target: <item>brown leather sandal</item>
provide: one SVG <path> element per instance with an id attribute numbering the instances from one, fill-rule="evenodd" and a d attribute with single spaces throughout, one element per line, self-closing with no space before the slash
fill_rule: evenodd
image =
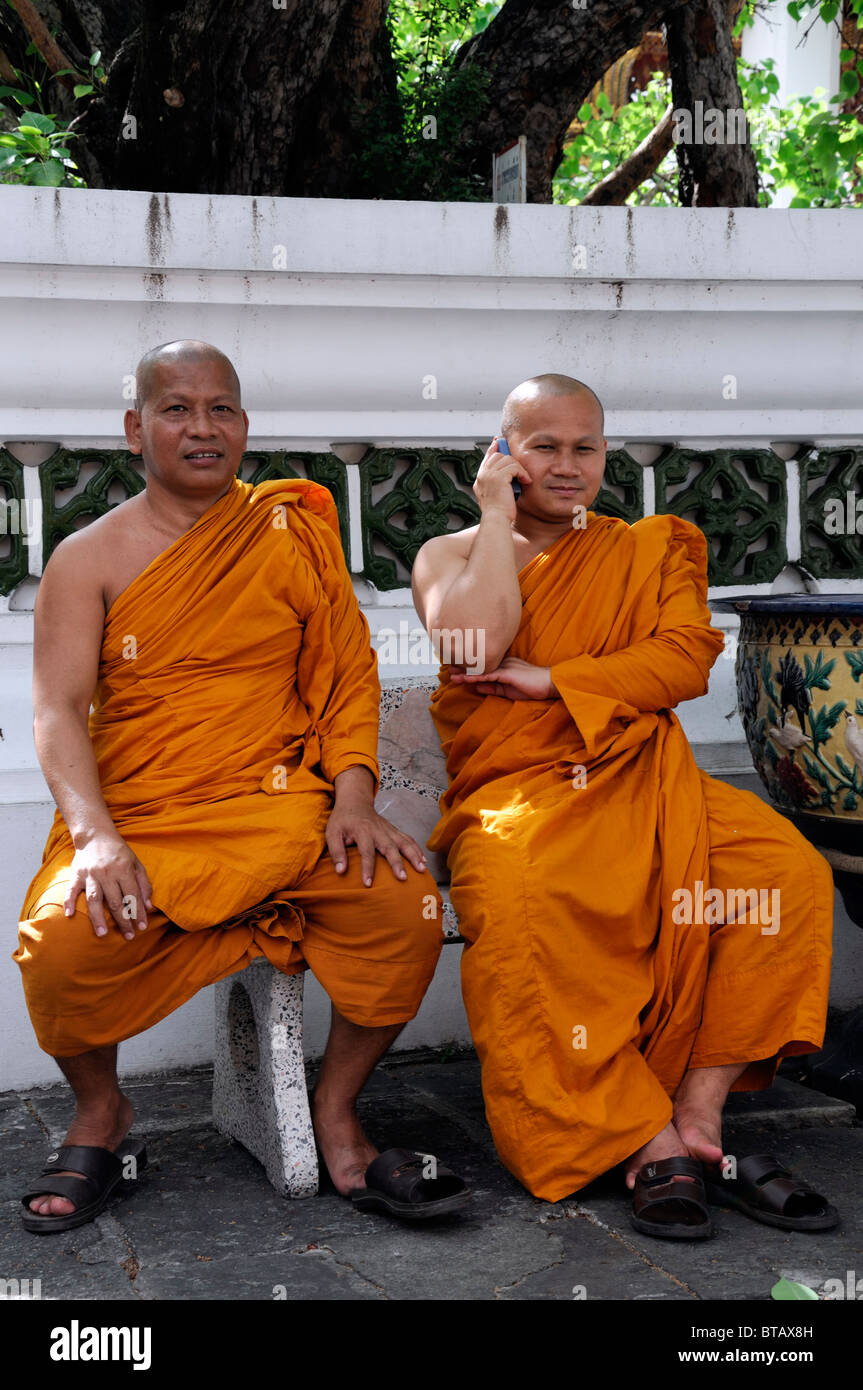
<path id="1" fill-rule="evenodd" d="M 641 1233 L 664 1239 L 695 1240 L 709 1237 L 714 1233 L 709 1213 L 701 1163 L 691 1158 L 679 1156 L 646 1164 L 638 1172 L 633 1193 L 631 1220 L 635 1229 Z"/>
<path id="2" fill-rule="evenodd" d="M 449 1214 L 463 1207 L 470 1199 L 470 1190 L 462 1179 L 432 1156 L 401 1148 L 393 1148 L 379 1155 L 366 1170 L 366 1187 L 353 1190 L 348 1194 L 355 1208 L 361 1211 L 380 1211 L 403 1219 L 416 1221 Z"/>
<path id="3" fill-rule="evenodd" d="M 711 1170 L 707 1187 L 710 1200 L 720 1205 L 735 1208 L 757 1221 L 786 1230 L 818 1232 L 834 1228 L 840 1220 L 837 1210 L 809 1183 L 798 1179 L 773 1154 L 748 1155 L 738 1161 L 735 1179 L 722 1179 L 715 1170 Z"/>

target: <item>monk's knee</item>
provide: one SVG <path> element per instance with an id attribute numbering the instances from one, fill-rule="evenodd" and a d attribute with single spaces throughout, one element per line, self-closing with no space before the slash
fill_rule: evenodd
<path id="1" fill-rule="evenodd" d="M 58 1000 L 86 979 L 87 975 L 104 964 L 106 957 L 118 943 L 127 944 L 117 931 L 115 943 L 110 930 L 106 937 L 97 939 L 87 911 L 77 911 L 70 917 L 65 915 L 63 904 L 54 902 L 40 902 L 34 907 L 32 915 L 19 923 L 19 946 L 13 957 L 20 967 L 28 1002 Z"/>
<path id="2" fill-rule="evenodd" d="M 385 871 L 389 878 L 385 888 L 386 902 L 381 901 L 381 910 L 386 912 L 392 925 L 403 939 L 409 939 L 418 956 L 439 950 L 442 941 L 443 919 L 443 902 L 436 882 L 427 870 L 421 873 L 406 865 L 406 880 L 394 880 L 389 870 Z"/>

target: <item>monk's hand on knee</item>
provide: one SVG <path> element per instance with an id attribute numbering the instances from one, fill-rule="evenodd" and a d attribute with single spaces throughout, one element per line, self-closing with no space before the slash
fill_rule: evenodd
<path id="1" fill-rule="evenodd" d="M 359 807 L 340 806 L 337 802 L 328 822 L 326 834 L 327 846 L 337 871 L 344 872 L 347 857 L 346 846 L 355 844 L 360 854 L 363 883 L 370 887 L 373 881 L 377 854 L 381 854 L 389 863 L 395 877 L 404 881 L 407 876 L 402 859 L 403 855 L 420 873 L 426 869 L 426 862 L 422 849 L 414 840 L 377 813 L 371 805 Z"/>
<path id="2" fill-rule="evenodd" d="M 69 888 L 64 904 L 66 915 L 74 915 L 76 899 L 82 891 L 85 895 L 88 913 L 96 936 L 107 935 L 109 921 L 113 921 L 127 940 L 134 940 L 136 933 L 147 927 L 147 909 L 152 909 L 152 888 L 146 870 L 132 850 L 119 835 L 102 833 L 93 836 L 78 846 L 72 864 Z"/>

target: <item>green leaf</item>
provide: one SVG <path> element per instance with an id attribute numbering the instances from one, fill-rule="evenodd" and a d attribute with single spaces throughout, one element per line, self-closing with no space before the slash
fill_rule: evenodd
<path id="1" fill-rule="evenodd" d="M 845 652 L 846 660 L 851 668 L 853 681 L 858 682 L 863 674 L 863 654 L 855 652 Z"/>
<path id="2" fill-rule="evenodd" d="M 859 90 L 860 84 L 860 79 L 856 72 L 852 71 L 846 71 L 842 76 L 840 86 L 841 92 L 849 96 L 853 96 Z"/>
<path id="3" fill-rule="evenodd" d="M 32 176 L 32 183 L 37 186 L 43 186 L 56 187 L 62 184 L 65 173 L 63 164 L 55 160 L 49 160 L 36 166 Z"/>
<path id="4" fill-rule="evenodd" d="M 95 88 L 90 84 L 75 84 L 73 91 L 75 98 L 81 98 L 93 92 Z"/>
<path id="5" fill-rule="evenodd" d="M 771 1289 L 771 1298 L 778 1301 L 789 1301 L 818 1300 L 818 1294 L 810 1287 L 782 1277 Z"/>
<path id="6" fill-rule="evenodd" d="M 825 706 L 820 707 L 814 719 L 810 710 L 810 721 L 812 736 L 815 743 L 819 744 L 828 741 L 830 737 L 830 730 L 836 726 L 839 718 L 846 706 L 846 702 L 842 701 L 829 707 Z"/>
<path id="7" fill-rule="evenodd" d="M 35 129 L 42 134 L 50 134 L 55 132 L 56 128 L 56 124 L 52 117 L 38 113 L 29 113 L 26 119 L 26 124 L 22 121 L 20 128 L 23 130 Z"/>
<path id="8" fill-rule="evenodd" d="M 863 715 L 863 700 L 861 697 L 857 697 L 856 701 L 855 710 L 855 714 Z"/>
<path id="9" fill-rule="evenodd" d="M 849 789 L 847 792 L 842 804 L 845 810 L 856 811 L 857 807 L 857 799 L 853 791 Z"/>
<path id="10" fill-rule="evenodd" d="M 805 748 L 802 752 L 804 764 L 809 775 L 815 781 L 829 794 L 832 790 L 832 785 L 823 768 L 807 755 Z"/>
<path id="11" fill-rule="evenodd" d="M 90 56 L 89 62 L 91 66 L 96 66 L 102 57 L 101 50 L 96 49 Z"/>
<path id="12" fill-rule="evenodd" d="M 804 654 L 805 674 L 804 680 L 807 687 L 829 690 L 830 684 L 828 678 L 836 663 L 835 657 L 825 664 L 823 660 L 823 653 L 818 651 L 814 666 L 808 654 Z"/>
<path id="13" fill-rule="evenodd" d="M 843 776 L 852 782 L 856 779 L 853 769 L 849 767 L 840 754 L 838 752 L 834 755 L 836 764 Z"/>
<path id="14" fill-rule="evenodd" d="M 0 100 L 11 96 L 20 105 L 27 107 L 32 105 L 35 99 L 33 95 L 17 88 L 6 86 L 0 87 Z"/>
<path id="15" fill-rule="evenodd" d="M 0 135 L 0 146 L 11 147 L 18 149 L 20 141 L 14 135 L 6 133 Z"/>

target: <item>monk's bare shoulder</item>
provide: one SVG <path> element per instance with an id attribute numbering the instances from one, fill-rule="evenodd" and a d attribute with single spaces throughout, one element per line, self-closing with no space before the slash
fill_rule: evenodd
<path id="1" fill-rule="evenodd" d="M 446 563 L 453 560 L 467 561 L 475 538 L 479 529 L 479 524 L 456 532 L 448 533 L 430 538 L 420 549 L 415 560 L 419 561 L 421 556 L 431 565 L 442 562 Z"/>
<path id="2" fill-rule="evenodd" d="M 56 545 L 46 566 L 41 588 L 48 579 L 48 591 L 71 585 L 76 594 L 90 594 L 96 591 L 107 602 L 112 576 L 118 567 L 118 556 L 123 556 L 127 551 L 130 526 L 137 510 L 135 498 L 130 498 L 79 530 L 71 533 Z"/>
<path id="3" fill-rule="evenodd" d="M 463 569 L 469 558 L 473 541 L 479 529 L 478 525 L 460 531 L 430 538 L 419 550 L 415 559 L 411 579 L 412 591 L 418 614 L 424 623 L 430 603 L 433 608 L 437 598 L 444 592 Z"/>

